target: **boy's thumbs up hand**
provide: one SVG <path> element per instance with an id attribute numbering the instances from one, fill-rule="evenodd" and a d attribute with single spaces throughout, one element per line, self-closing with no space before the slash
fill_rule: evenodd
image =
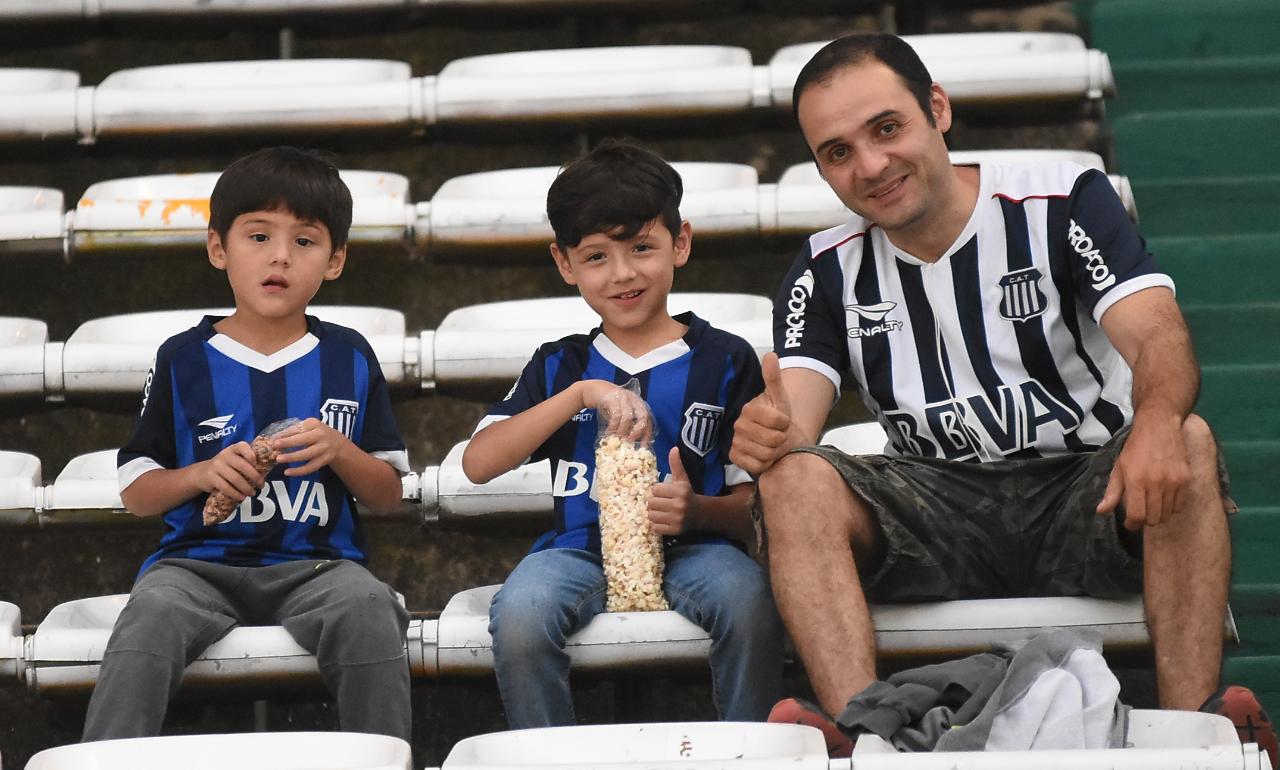
<path id="1" fill-rule="evenodd" d="M 734 435 L 730 453 L 730 461 L 756 478 L 792 448 L 788 442 L 791 424 L 790 405 L 783 382 L 776 352 L 769 352 L 761 362 L 765 388 L 764 392 L 745 405 L 734 426 Z"/>
<path id="2" fill-rule="evenodd" d="M 683 466 L 678 445 L 672 447 L 669 454 L 670 473 L 667 481 L 653 484 L 648 506 L 648 515 L 655 533 L 662 535 L 678 535 L 692 528 L 691 521 L 696 500 L 695 495 L 686 472 Z"/>

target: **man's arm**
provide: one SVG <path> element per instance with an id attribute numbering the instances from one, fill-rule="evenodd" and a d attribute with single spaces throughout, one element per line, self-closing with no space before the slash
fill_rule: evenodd
<path id="1" fill-rule="evenodd" d="M 1123 500 L 1126 527 L 1132 530 L 1160 524 L 1175 508 L 1178 495 L 1190 477 L 1188 455 L 1181 434 L 1183 420 L 1190 414 L 1199 392 L 1200 372 L 1194 356 L 1190 336 L 1172 292 L 1164 287 L 1151 287 L 1121 299 L 1111 306 L 1099 321 L 1102 328 L 1132 370 L 1134 415 L 1130 435 L 1115 465 L 1098 512 L 1111 513 Z"/>
<path id="2" fill-rule="evenodd" d="M 733 444 L 730 453 L 731 461 L 755 477 L 765 472 L 792 448 L 816 444 L 835 398 L 835 386 L 827 377 L 813 370 L 797 367 L 781 370 L 775 352 L 767 353 L 762 363 L 765 391 L 746 405 L 735 424 Z"/>

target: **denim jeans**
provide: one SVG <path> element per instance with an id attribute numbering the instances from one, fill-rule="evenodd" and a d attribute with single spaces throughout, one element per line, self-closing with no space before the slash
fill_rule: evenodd
<path id="1" fill-rule="evenodd" d="M 581 549 L 555 548 L 528 554 L 515 568 L 493 600 L 490 615 L 495 671 L 509 726 L 513 729 L 573 724 L 575 720 L 569 681 L 570 658 L 564 649 L 566 638 L 604 610 L 606 589 L 600 556 Z M 734 721 L 763 721 L 777 698 L 781 684 L 783 631 L 766 575 L 756 562 L 731 544 L 717 543 L 678 545 L 667 548 L 664 591 L 673 609 L 708 632 L 712 640 L 710 655 L 714 702 L 719 718 Z"/>

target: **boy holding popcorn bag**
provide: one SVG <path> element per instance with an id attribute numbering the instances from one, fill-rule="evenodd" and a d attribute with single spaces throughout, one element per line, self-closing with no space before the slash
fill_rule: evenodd
<path id="1" fill-rule="evenodd" d="M 759 365 L 751 345 L 689 313 L 671 317 L 666 308 L 675 270 L 689 259 L 692 228 L 678 213 L 683 190 L 679 174 L 657 155 L 631 144 L 608 141 L 564 167 L 548 192 L 547 210 L 556 241 L 549 248 L 562 278 L 577 289 L 603 322 L 595 330 L 541 345 L 506 398 L 489 409 L 463 456 L 463 469 L 473 482 L 484 483 L 528 460 L 550 459 L 557 528 L 540 537 L 492 601 L 490 622 L 497 680 L 511 729 L 574 723 L 565 640 L 603 610 L 673 609 L 710 633 L 714 703 L 722 720 L 763 720 L 781 684 L 782 630 L 765 574 L 741 544 L 755 540 L 749 512 L 750 478 L 727 461 L 732 426 L 743 404 L 763 389 Z M 618 524 L 622 535 L 606 535 L 612 551 L 602 557 L 602 527 Z M 605 560 L 614 562 L 607 582 Z"/>

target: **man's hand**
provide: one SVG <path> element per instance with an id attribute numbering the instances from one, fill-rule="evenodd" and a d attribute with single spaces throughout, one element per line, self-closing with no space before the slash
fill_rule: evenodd
<path id="1" fill-rule="evenodd" d="M 330 427 L 312 416 L 273 440 L 273 447 L 280 453 L 277 457 L 277 463 L 291 463 L 304 462 L 301 466 L 287 468 L 284 472 L 286 476 L 304 476 L 315 472 L 333 463 L 341 453 L 354 446 L 344 434 Z M 284 452 L 287 448 L 295 448 L 294 451 Z"/>
<path id="2" fill-rule="evenodd" d="M 681 460 L 678 446 L 673 446 L 669 453 L 670 475 L 669 481 L 654 484 L 648 504 L 648 516 L 655 533 L 665 536 L 669 535 L 673 536 L 681 534 L 690 528 L 695 501 L 695 494 Z"/>
<path id="3" fill-rule="evenodd" d="M 225 495 L 232 503 L 237 504 L 254 493 L 265 483 L 265 479 L 255 468 L 255 453 L 247 442 L 240 441 L 225 448 L 201 466 L 201 471 L 196 476 L 197 483 L 202 492 L 211 493 L 218 491 Z"/>
<path id="4" fill-rule="evenodd" d="M 777 354 L 770 351 L 761 362 L 765 387 L 765 391 L 745 405 L 734 426 L 734 436 L 730 452 L 730 461 L 757 478 L 793 447 L 790 441 L 791 419 L 791 407 L 783 385 Z"/>
<path id="5" fill-rule="evenodd" d="M 1190 467 L 1181 429 L 1181 419 L 1169 414 L 1152 417 L 1140 412 L 1135 414 L 1130 434 L 1112 470 L 1105 493 L 1097 508 L 1098 514 L 1111 514 L 1123 500 L 1126 528 L 1132 531 L 1161 524 L 1177 507 L 1179 495 L 1190 478 Z"/>

